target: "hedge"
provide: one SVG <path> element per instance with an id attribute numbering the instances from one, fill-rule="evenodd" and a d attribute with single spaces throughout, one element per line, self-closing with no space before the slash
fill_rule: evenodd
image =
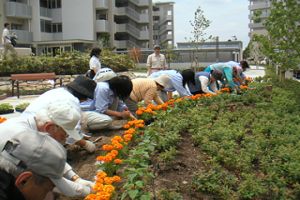
<path id="1" fill-rule="evenodd" d="M 54 72 L 59 75 L 63 75 L 84 74 L 89 68 L 89 53 L 73 52 L 64 52 L 54 57 L 46 56 L 35 56 L 19 57 L 12 59 L 0 60 L 0 76 L 8 76 L 13 73 L 33 73 L 50 72 Z M 126 71 L 135 67 L 135 63 L 128 55 L 124 54 L 117 54 L 112 52 L 108 50 L 103 50 L 101 54 L 101 63 L 105 66 L 112 68 L 116 72 Z"/>

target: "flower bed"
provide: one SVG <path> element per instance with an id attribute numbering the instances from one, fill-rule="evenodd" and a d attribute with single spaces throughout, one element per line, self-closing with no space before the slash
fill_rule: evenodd
<path id="1" fill-rule="evenodd" d="M 243 87 L 244 93 L 240 95 L 230 95 L 225 89 L 222 94 L 216 96 L 206 95 L 197 95 L 192 97 L 173 100 L 159 106 L 150 105 L 146 108 L 141 108 L 137 112 L 143 119 L 155 121 L 145 128 L 143 121 L 132 121 L 125 125 L 126 130 L 122 137 L 116 137 L 111 140 L 111 144 L 104 145 L 102 149 L 107 153 L 97 158 L 100 169 L 112 177 L 118 174 L 123 180 L 116 185 L 117 191 L 113 190 L 106 199 L 204 199 L 297 199 L 300 188 L 298 182 L 300 176 L 298 170 L 300 163 L 300 147 L 298 130 L 300 125 L 299 106 L 290 92 L 277 88 L 270 89 L 267 85 L 259 84 L 254 91 Z M 105 199 L 97 193 L 89 196 L 85 199 Z"/>

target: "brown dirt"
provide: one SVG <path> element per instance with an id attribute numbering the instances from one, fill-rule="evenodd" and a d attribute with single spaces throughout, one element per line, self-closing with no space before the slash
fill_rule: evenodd
<path id="1" fill-rule="evenodd" d="M 192 185 L 192 179 L 194 175 L 199 169 L 204 168 L 202 161 L 206 159 L 205 154 L 201 154 L 199 149 L 193 145 L 191 136 L 188 133 L 182 136 L 182 140 L 179 145 L 178 153 L 174 161 L 173 161 L 167 165 L 157 163 L 160 165 L 160 169 L 156 173 L 156 177 L 154 183 L 155 190 L 156 192 L 156 196 L 160 196 L 158 194 L 162 189 L 171 192 L 175 192 L 181 195 L 184 200 L 193 200 L 210 199 L 209 197 L 202 194 L 193 190 Z"/>

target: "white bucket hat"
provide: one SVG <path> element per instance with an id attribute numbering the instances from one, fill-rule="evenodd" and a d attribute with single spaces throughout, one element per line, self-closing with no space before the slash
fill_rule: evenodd
<path id="1" fill-rule="evenodd" d="M 153 80 L 155 81 L 155 82 L 164 87 L 164 89 L 167 89 L 172 87 L 171 82 L 171 81 L 170 77 L 166 74 L 163 74 Z"/>

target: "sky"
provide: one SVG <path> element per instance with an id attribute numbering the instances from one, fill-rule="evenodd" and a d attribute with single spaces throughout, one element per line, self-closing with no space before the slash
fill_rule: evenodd
<path id="1" fill-rule="evenodd" d="M 178 42 L 187 42 L 186 38 L 192 37 L 191 31 L 193 27 L 191 26 L 189 21 L 194 21 L 194 14 L 199 5 L 203 11 L 206 18 L 211 21 L 210 26 L 205 30 L 206 36 L 219 36 L 219 41 L 227 41 L 228 39 L 232 39 L 232 36 L 236 36 L 238 41 L 239 40 L 243 42 L 243 48 L 246 48 L 249 42 L 249 38 L 248 36 L 249 30 L 248 26 L 249 20 L 248 18 L 249 12 L 248 8 L 249 2 L 248 0 L 168 0 L 153 0 L 153 2 L 174 2 L 174 8 L 175 44 Z"/>

